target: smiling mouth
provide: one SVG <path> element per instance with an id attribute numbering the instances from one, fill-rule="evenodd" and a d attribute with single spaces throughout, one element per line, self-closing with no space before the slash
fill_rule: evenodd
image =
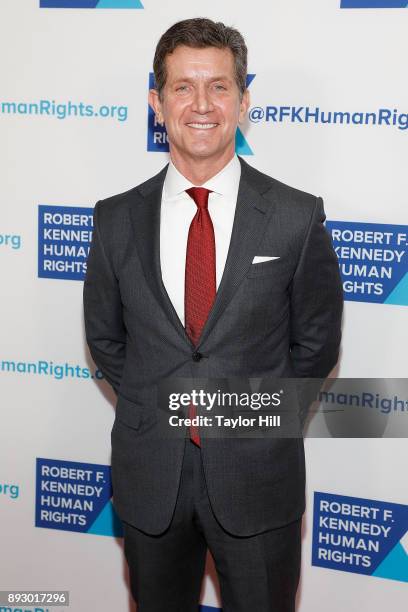
<path id="1" fill-rule="evenodd" d="M 187 126 L 192 128 L 195 129 L 206 130 L 211 129 L 217 127 L 218 124 L 216 123 L 195 123 L 191 122 L 193 123 L 187 123 Z"/>

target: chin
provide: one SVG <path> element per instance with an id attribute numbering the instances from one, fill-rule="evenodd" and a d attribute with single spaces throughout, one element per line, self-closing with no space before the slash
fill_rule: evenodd
<path id="1" fill-rule="evenodd" d="M 191 156 L 202 157 L 210 157 L 218 154 L 220 150 L 219 147 L 211 146 L 203 146 L 202 142 L 201 145 L 202 146 L 198 145 L 194 147 L 189 147 L 187 151 Z"/>
<path id="2" fill-rule="evenodd" d="M 217 154 L 217 150 L 200 149 L 196 149 L 198 150 L 190 151 L 190 154 L 192 157 L 205 158 L 211 157 Z"/>

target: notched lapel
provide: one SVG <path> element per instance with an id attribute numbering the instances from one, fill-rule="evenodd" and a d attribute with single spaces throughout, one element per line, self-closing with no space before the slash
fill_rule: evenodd
<path id="1" fill-rule="evenodd" d="M 132 220 L 136 244 L 146 281 L 158 302 L 180 335 L 192 346 L 191 342 L 177 314 L 165 288 L 162 278 L 160 260 L 160 215 L 162 191 L 167 169 L 167 164 L 158 175 L 145 183 L 139 188 L 140 201 L 131 206 L 130 212 Z"/>
<path id="2" fill-rule="evenodd" d="M 240 159 L 241 165 L 241 176 L 233 225 L 229 249 L 223 274 L 214 303 L 202 332 L 198 346 L 199 347 L 203 344 L 213 328 L 216 322 L 234 295 L 248 271 L 254 257 L 258 252 L 258 248 L 269 220 L 275 209 L 274 201 L 268 201 L 261 195 L 263 191 L 269 190 L 271 183 L 269 182 L 266 187 L 251 176 L 252 168 Z"/>

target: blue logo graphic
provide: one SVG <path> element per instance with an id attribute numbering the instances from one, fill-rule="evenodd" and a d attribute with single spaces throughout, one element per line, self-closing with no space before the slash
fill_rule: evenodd
<path id="1" fill-rule="evenodd" d="M 86 264 L 92 238 L 93 222 L 93 208 L 39 205 L 38 220 L 38 277 L 45 278 L 80 280 L 85 280 Z"/>
<path id="2" fill-rule="evenodd" d="M 100 9 L 140 9 L 144 8 L 140 0 L 40 0 L 40 8 L 64 8 L 73 9 L 80 8 L 91 9 L 95 8 Z"/>
<path id="3" fill-rule="evenodd" d="M 326 227 L 331 235 L 334 248 L 339 260 L 339 265 L 343 283 L 344 298 L 349 301 L 371 302 L 398 305 L 408 305 L 408 258 L 407 254 L 408 238 L 408 226 L 398 225 L 337 221 L 326 221 Z"/>
<path id="4" fill-rule="evenodd" d="M 372 8 L 408 8 L 408 0 L 341 0 L 341 8 L 361 8 L 365 9 Z"/>
<path id="5" fill-rule="evenodd" d="M 406 535 L 408 530 L 408 506 L 380 501 L 319 492 L 315 492 L 314 497 L 313 537 L 312 550 L 312 565 L 343 571 L 408 582 L 408 559 Z"/>
<path id="6" fill-rule="evenodd" d="M 157 122 L 153 109 L 148 104 L 148 124 L 147 147 L 147 151 L 158 152 L 169 152 L 169 147 L 167 133 L 165 127 Z M 238 126 L 236 133 L 235 144 L 236 153 L 240 155 L 253 155 L 253 152 L 245 138 L 240 128 Z M 149 74 L 149 90 L 155 87 L 154 75 L 151 71 Z M 255 74 L 247 74 L 246 86 L 248 87 L 256 76 Z"/>
<path id="7" fill-rule="evenodd" d="M 46 528 L 109 536 L 123 537 L 122 525 L 115 512 L 111 501 L 112 491 L 110 466 L 51 459 L 37 458 L 36 465 L 36 499 L 35 526 Z"/>

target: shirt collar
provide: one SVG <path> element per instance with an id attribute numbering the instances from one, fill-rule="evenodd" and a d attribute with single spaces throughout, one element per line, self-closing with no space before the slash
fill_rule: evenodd
<path id="1" fill-rule="evenodd" d="M 202 186 L 203 187 L 222 195 L 236 195 L 240 179 L 241 171 L 241 165 L 236 153 L 231 160 L 214 176 L 205 182 Z M 194 186 L 190 181 L 181 174 L 170 159 L 169 164 L 164 183 L 164 193 L 166 199 L 174 197 L 181 194 L 187 189 Z"/>

